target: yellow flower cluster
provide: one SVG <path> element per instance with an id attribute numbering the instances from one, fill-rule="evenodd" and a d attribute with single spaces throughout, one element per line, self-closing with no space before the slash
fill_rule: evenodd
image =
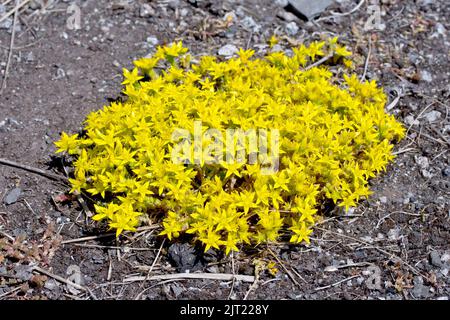
<path id="1" fill-rule="evenodd" d="M 325 201 L 330 198 L 336 204 L 347 209 L 356 205 L 359 199 L 369 195 L 368 180 L 385 167 L 393 159 L 391 142 L 403 138 L 404 129 L 393 117 L 383 112 L 387 97 L 374 81 L 361 83 L 355 75 L 346 75 L 346 69 L 340 68 L 334 74 L 326 66 L 306 67 L 326 55 L 333 55 L 329 62 L 349 64 L 349 52 L 334 39 L 295 48 L 290 56 L 282 52 L 271 53 L 262 58 L 255 58 L 253 50 L 240 50 L 237 57 L 222 62 L 211 56 L 204 56 L 194 63 L 181 42 L 159 48 L 153 56 L 136 60 L 133 71 L 124 70 L 124 92 L 128 97 L 126 102 L 115 102 L 88 115 L 83 134 L 68 135 L 64 133 L 56 144 L 59 152 L 66 152 L 73 156 L 74 173 L 71 192 L 85 192 L 96 201 L 94 220 L 106 220 L 118 235 L 125 230 L 135 230 L 144 216 L 163 224 L 162 234 L 171 239 L 189 233 L 208 248 L 224 248 L 227 254 L 245 243 L 272 242 L 288 234 L 292 243 L 309 242 L 309 236 Z M 202 133 L 212 128 L 224 132 L 229 128 L 279 130 L 279 169 L 271 175 L 262 174 L 262 163 L 190 161 L 175 163 L 171 156 L 177 141 L 173 141 L 173 131 L 179 128 L 194 132 L 194 121 L 202 121 Z M 201 147 L 207 147 L 208 141 L 203 141 Z"/>

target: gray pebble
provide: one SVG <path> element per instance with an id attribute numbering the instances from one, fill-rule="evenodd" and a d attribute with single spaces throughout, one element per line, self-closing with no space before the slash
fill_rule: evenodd
<path id="1" fill-rule="evenodd" d="M 430 82 L 429 83 L 433 81 L 432 75 L 428 71 L 424 70 L 420 72 L 421 81 L 422 80 L 426 82 Z"/>
<path id="2" fill-rule="evenodd" d="M 49 280 L 45 282 L 44 288 L 45 288 L 52 291 L 56 289 L 57 287 L 58 289 L 58 283 L 53 279 L 49 279 Z"/>
<path id="3" fill-rule="evenodd" d="M 287 22 L 291 22 L 296 20 L 298 18 L 293 14 L 284 10 L 281 10 L 281 11 L 277 13 L 277 17 L 278 17 L 283 20 Z"/>
<path id="4" fill-rule="evenodd" d="M 155 15 L 155 11 L 152 6 L 146 3 L 145 3 L 141 5 L 140 9 L 139 14 L 141 18 L 147 18 Z"/>
<path id="5" fill-rule="evenodd" d="M 27 62 L 33 62 L 35 60 L 34 55 L 32 51 L 30 51 L 26 56 L 26 58 L 25 58 Z"/>
<path id="6" fill-rule="evenodd" d="M 413 117 L 415 116 L 410 115 L 408 116 L 406 116 L 404 120 L 406 124 L 410 126 L 413 125 L 418 125 L 420 124 L 419 120 L 417 120 Z"/>
<path id="7" fill-rule="evenodd" d="M 294 22 L 293 21 L 288 23 L 285 26 L 286 33 L 291 36 L 293 36 L 297 34 L 299 30 L 299 29 L 298 25 Z"/>
<path id="8" fill-rule="evenodd" d="M 32 276 L 32 272 L 33 266 L 23 265 L 16 265 L 14 268 L 15 274 L 18 278 L 24 281 L 26 281 L 30 280 Z"/>
<path id="9" fill-rule="evenodd" d="M 430 262 L 433 266 L 440 267 L 442 266 L 442 264 L 440 256 L 437 251 L 431 251 L 430 254 L 429 259 L 430 257 Z"/>
<path id="10" fill-rule="evenodd" d="M 1 24 L 0 22 L 0 29 L 6 29 L 6 30 L 10 29 L 13 23 L 13 19 L 9 18 L 5 19 Z"/>
<path id="11" fill-rule="evenodd" d="M 429 166 L 429 161 L 427 157 L 421 156 L 415 156 L 415 162 L 423 169 L 427 169 Z"/>
<path id="12" fill-rule="evenodd" d="M 148 38 L 147 36 L 146 42 L 151 46 L 155 46 L 159 43 L 158 39 L 154 36 L 149 36 Z"/>
<path id="13" fill-rule="evenodd" d="M 255 22 L 253 18 L 249 16 L 245 16 L 242 20 L 241 23 L 244 28 L 248 29 L 254 33 L 258 33 L 260 31 L 261 27 L 260 25 Z"/>
<path id="14" fill-rule="evenodd" d="M 431 296 L 430 289 L 428 286 L 424 286 L 423 284 L 419 284 L 415 286 L 414 287 L 412 292 L 415 298 L 427 298 Z"/>
<path id="15" fill-rule="evenodd" d="M 425 119 L 430 123 L 432 123 L 440 119 L 442 114 L 438 111 L 430 111 L 424 115 Z"/>
<path id="16" fill-rule="evenodd" d="M 291 8 L 294 12 L 296 14 L 301 18 L 309 20 L 317 16 L 325 10 L 329 6 L 333 3 L 333 0 L 313 0 L 315 1 L 307 0 L 288 0 L 289 4 Z"/>
<path id="17" fill-rule="evenodd" d="M 19 188 L 15 188 L 9 192 L 5 198 L 4 201 L 5 204 L 8 205 L 12 204 L 18 201 L 18 199 L 22 193 L 22 190 Z"/>
<path id="18" fill-rule="evenodd" d="M 222 47 L 218 50 L 218 54 L 222 56 L 229 57 L 238 52 L 238 50 L 236 46 L 229 44 L 226 45 Z"/>
<path id="19" fill-rule="evenodd" d="M 171 285 L 171 288 L 175 296 L 176 297 L 177 297 L 185 290 L 182 287 L 175 283 Z"/>
<path id="20" fill-rule="evenodd" d="M 450 176 L 450 166 L 448 166 L 442 170 L 442 172 L 443 176 L 447 177 Z"/>

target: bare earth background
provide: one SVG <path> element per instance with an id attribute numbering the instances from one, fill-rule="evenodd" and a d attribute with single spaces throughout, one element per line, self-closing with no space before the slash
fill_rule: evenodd
<path id="1" fill-rule="evenodd" d="M 358 75 L 362 75 L 368 57 L 366 79 L 376 79 L 386 90 L 392 102 L 400 91 L 402 98 L 390 111 L 409 128 L 408 137 L 394 148 L 398 156 L 387 172 L 371 182 L 374 194 L 347 216 L 330 213 L 315 232 L 310 246 L 292 246 L 282 243 L 268 247 L 248 248 L 230 258 L 217 253 L 204 254 L 187 244 L 162 242 L 155 229 L 125 236 L 119 243 L 112 237 L 67 244 L 60 241 L 105 233 L 105 229 L 87 220 L 78 201 L 61 202 L 67 187 L 39 175 L 0 164 L 0 299 L 244 299 L 420 299 L 450 299 L 450 168 L 449 157 L 450 135 L 449 99 L 450 49 L 450 2 L 443 0 L 380 0 L 384 30 L 363 31 L 368 17 L 368 0 L 352 14 L 336 15 L 354 9 L 359 1 L 342 0 L 332 5 L 315 22 L 305 22 L 288 14 L 273 1 L 204 0 L 174 1 L 75 1 L 81 9 L 81 30 L 69 30 L 67 8 L 72 1 L 56 1 L 43 12 L 36 3 L 21 11 L 16 28 L 14 47 L 5 89 L 0 96 L 0 158 L 58 173 L 52 161 L 55 149 L 53 143 L 62 131 L 79 132 L 86 115 L 120 96 L 121 67 L 130 68 L 132 60 L 152 52 L 156 45 L 182 40 L 194 55 L 216 54 L 225 44 L 267 50 L 266 42 L 275 32 L 281 39 L 279 50 L 287 50 L 294 44 L 336 35 L 354 52 Z M 259 264 L 266 262 L 275 261 L 278 272 L 273 275 L 264 267 L 254 284 L 239 281 L 201 280 L 156 280 L 133 282 L 124 281 L 127 277 L 178 273 L 188 269 L 211 273 L 233 273 L 253 276 Z M 0 23 L 0 71 L 4 77 L 9 52 L 12 18 Z M 68 286 L 55 276 L 82 284 L 82 289 Z M 233 25 L 224 28 L 225 14 L 233 15 Z M 13 8 L 13 2 L 4 7 L 7 11 Z"/>

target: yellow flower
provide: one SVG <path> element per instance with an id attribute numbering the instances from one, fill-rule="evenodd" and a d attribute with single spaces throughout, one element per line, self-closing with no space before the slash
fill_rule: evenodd
<path id="1" fill-rule="evenodd" d="M 59 141 L 55 142 L 55 144 L 58 148 L 56 152 L 58 153 L 67 152 L 70 154 L 74 154 L 77 153 L 79 142 L 78 138 L 78 134 L 71 135 L 69 136 L 64 131 L 61 135 L 61 139 Z"/>
<path id="2" fill-rule="evenodd" d="M 353 53 L 349 51 L 343 46 L 337 45 L 335 49 L 335 53 L 339 56 L 346 57 L 350 56 Z"/>
<path id="3" fill-rule="evenodd" d="M 303 241 L 304 241 L 309 244 L 310 242 L 309 236 L 312 232 L 312 230 L 307 227 L 305 222 L 295 221 L 293 221 L 293 226 L 289 229 L 294 232 L 294 236 L 293 234 L 289 242 L 295 243 L 299 243 Z"/>
<path id="4" fill-rule="evenodd" d="M 278 44 L 279 40 L 278 39 L 275 35 L 272 35 L 268 42 L 269 43 L 269 47 L 272 48 L 277 44 Z"/>
<path id="5" fill-rule="evenodd" d="M 138 68 L 134 68 L 131 72 L 124 68 L 123 69 L 123 75 L 125 79 L 122 83 L 122 84 L 127 85 L 133 85 L 140 80 L 143 79 L 143 76 L 139 76 L 138 72 Z"/>
<path id="6" fill-rule="evenodd" d="M 187 52 L 188 49 L 183 47 L 182 41 L 176 42 L 169 46 L 164 48 L 164 51 L 165 55 L 173 58 L 177 57 Z"/>
<path id="7" fill-rule="evenodd" d="M 219 249 L 219 247 L 222 243 L 221 238 L 221 236 L 214 231 L 213 228 L 209 228 L 206 233 L 198 240 L 202 241 L 206 246 L 205 247 L 205 252 L 207 252 L 211 247 L 214 248 Z"/>

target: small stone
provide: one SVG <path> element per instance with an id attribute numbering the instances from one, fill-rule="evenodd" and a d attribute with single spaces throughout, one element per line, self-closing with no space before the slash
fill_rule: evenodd
<path id="1" fill-rule="evenodd" d="M 227 57 L 230 57 L 237 52 L 238 52 L 238 50 L 236 46 L 229 44 L 227 44 L 219 49 L 218 52 L 219 55 Z"/>
<path id="2" fill-rule="evenodd" d="M 144 3 L 146 4 L 142 4 L 140 8 L 139 14 L 141 18 L 147 18 L 155 15 L 155 11 L 152 6 L 148 5 L 150 4 Z"/>
<path id="3" fill-rule="evenodd" d="M 426 298 L 430 297 L 430 288 L 427 286 L 422 285 L 424 284 L 419 284 L 415 286 L 414 285 L 413 292 L 414 297 L 419 298 Z"/>
<path id="4" fill-rule="evenodd" d="M 424 178 L 428 179 L 433 177 L 434 175 L 429 171 L 424 169 L 424 170 L 421 171 L 422 174 Z"/>
<path id="5" fill-rule="evenodd" d="M 282 7 L 286 7 L 288 4 L 288 0 L 276 0 L 274 1 L 276 5 Z"/>
<path id="6" fill-rule="evenodd" d="M 338 271 L 338 268 L 335 266 L 328 266 L 323 270 L 326 272 L 333 272 Z"/>
<path id="7" fill-rule="evenodd" d="M 427 169 L 429 166 L 429 161 L 427 157 L 421 156 L 415 156 L 415 162 L 423 169 Z"/>
<path id="8" fill-rule="evenodd" d="M 104 257 L 100 255 L 96 255 L 92 257 L 92 260 L 94 264 L 102 264 L 104 261 Z"/>
<path id="9" fill-rule="evenodd" d="M 25 62 L 33 62 L 35 60 L 34 55 L 32 51 L 30 51 L 26 56 L 25 60 L 27 61 Z"/>
<path id="10" fill-rule="evenodd" d="M 428 71 L 424 70 L 420 72 L 420 78 L 422 81 L 429 82 L 429 83 L 433 81 L 432 75 Z"/>
<path id="11" fill-rule="evenodd" d="M 433 0 L 419 0 L 416 2 L 420 5 L 424 6 L 428 5 L 433 4 L 437 1 Z"/>
<path id="12" fill-rule="evenodd" d="M 242 19 L 241 23 L 243 27 L 250 30 L 254 33 L 258 33 L 260 31 L 261 27 L 260 25 L 255 22 L 253 18 L 249 16 L 245 16 L 244 19 Z"/>
<path id="13" fill-rule="evenodd" d="M 405 123 L 410 126 L 416 126 L 420 124 L 420 122 L 413 117 L 414 116 L 410 115 L 405 117 Z"/>
<path id="14" fill-rule="evenodd" d="M 57 80 L 65 77 L 66 75 L 65 71 L 63 70 L 65 69 L 59 68 L 56 70 L 56 74 L 53 78 L 53 80 Z"/>
<path id="15" fill-rule="evenodd" d="M 13 23 L 13 20 L 10 18 L 5 19 L 1 24 L 0 22 L 0 29 L 6 29 L 6 30 L 10 29 Z"/>
<path id="16" fill-rule="evenodd" d="M 357 284 L 360 285 L 364 282 L 365 278 L 363 277 L 358 277 L 357 279 L 356 277 Z"/>
<path id="17" fill-rule="evenodd" d="M 13 203 L 17 202 L 18 199 L 22 193 L 22 190 L 19 188 L 14 188 L 8 193 L 4 200 L 4 203 L 7 205 L 13 204 Z"/>
<path id="18" fill-rule="evenodd" d="M 441 260 L 441 261 L 445 263 L 449 261 L 450 261 L 450 254 L 448 253 L 446 253 L 442 255 Z"/>
<path id="19" fill-rule="evenodd" d="M 450 176 L 450 166 L 448 166 L 442 170 L 442 175 L 446 177 Z"/>
<path id="20" fill-rule="evenodd" d="M 155 46 L 159 43 L 158 39 L 154 36 L 150 36 L 148 37 L 147 37 L 146 41 L 149 45 L 154 47 Z"/>
<path id="21" fill-rule="evenodd" d="M 430 254 L 429 259 L 430 257 L 430 262 L 433 266 L 440 267 L 442 266 L 441 258 L 437 251 L 431 251 Z"/>
<path id="22" fill-rule="evenodd" d="M 279 44 L 275 44 L 270 50 L 270 52 L 279 52 L 283 50 L 282 46 Z"/>
<path id="23" fill-rule="evenodd" d="M 32 266 L 24 265 L 18 265 L 14 267 L 15 275 L 18 278 L 24 281 L 26 281 L 30 280 L 33 275 L 32 272 L 33 267 Z"/>
<path id="24" fill-rule="evenodd" d="M 293 13 L 283 10 L 282 10 L 277 13 L 277 17 L 278 17 L 283 20 L 287 22 L 291 22 L 296 20 L 297 18 Z"/>
<path id="25" fill-rule="evenodd" d="M 394 228 L 390 230 L 389 230 L 387 234 L 388 238 L 392 241 L 396 241 L 400 239 L 401 238 L 400 231 L 402 231 L 398 228 Z"/>
<path id="26" fill-rule="evenodd" d="M 40 3 L 39 2 L 39 1 L 34 0 L 36 1 L 31 1 L 29 5 L 29 8 L 33 10 L 36 10 L 42 7 Z"/>
<path id="27" fill-rule="evenodd" d="M 107 26 L 103 26 L 100 28 L 103 33 L 109 33 L 110 31 L 110 27 Z"/>
<path id="28" fill-rule="evenodd" d="M 209 267 L 208 266 L 207 271 L 210 273 L 219 273 L 220 271 L 217 265 L 213 265 Z"/>
<path id="29" fill-rule="evenodd" d="M 286 33 L 291 36 L 295 36 L 298 33 L 299 29 L 298 25 L 296 23 L 292 21 L 292 22 L 287 23 L 285 26 Z"/>
<path id="30" fill-rule="evenodd" d="M 380 202 L 384 204 L 388 203 L 387 202 L 387 197 L 383 196 L 379 198 Z"/>
<path id="31" fill-rule="evenodd" d="M 445 27 L 440 23 L 436 23 L 436 30 L 438 34 L 443 36 L 444 38 L 446 35 L 447 31 Z"/>
<path id="32" fill-rule="evenodd" d="M 426 120 L 430 123 L 432 123 L 440 119 L 441 115 L 442 115 L 441 112 L 437 111 L 433 111 L 426 113 L 424 116 Z"/>
<path id="33" fill-rule="evenodd" d="M 288 3 L 287 10 L 291 11 L 302 19 L 309 20 L 319 15 L 329 6 L 333 3 L 333 0 L 289 0 Z"/>
<path id="34" fill-rule="evenodd" d="M 52 291 L 56 289 L 57 287 L 58 289 L 58 284 L 54 279 L 50 279 L 45 283 L 44 288 L 45 288 Z"/>
<path id="35" fill-rule="evenodd" d="M 173 10 L 175 11 L 176 9 L 180 7 L 180 1 L 178 0 L 170 0 L 168 3 L 168 7 Z"/>
<path id="36" fill-rule="evenodd" d="M 182 287 L 175 283 L 171 285 L 171 288 L 176 298 L 185 290 Z"/>

